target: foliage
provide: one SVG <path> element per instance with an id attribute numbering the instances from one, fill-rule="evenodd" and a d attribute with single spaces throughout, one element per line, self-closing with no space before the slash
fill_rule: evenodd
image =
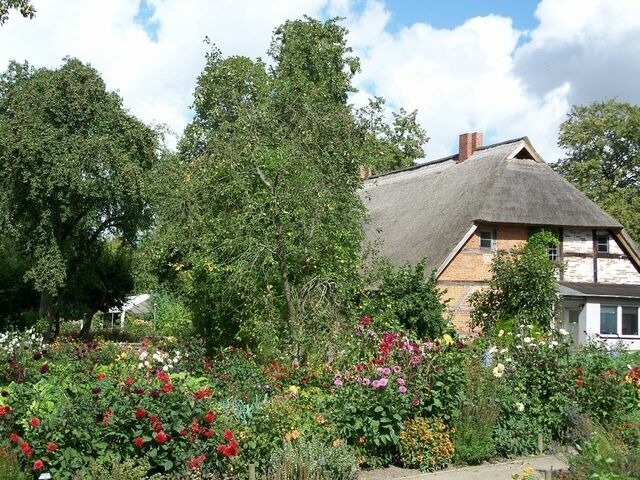
<path id="1" fill-rule="evenodd" d="M 31 311 L 37 311 L 39 304 L 38 293 L 24 281 L 24 275 L 28 268 L 28 261 L 17 246 L 14 241 L 3 235 L 0 239 L 0 330 L 5 330 L 10 327 L 19 328 L 29 327 L 28 318 L 25 313 Z"/>
<path id="2" fill-rule="evenodd" d="M 368 292 L 366 300 L 362 304 L 361 308 L 368 312 L 376 318 L 376 323 L 390 329 L 408 330 L 417 338 L 425 338 L 434 339 L 442 336 L 450 327 L 444 316 L 445 306 L 442 301 L 442 292 L 436 287 L 436 274 L 432 273 L 425 282 L 424 259 L 414 267 L 408 264 L 400 267 L 395 267 L 389 264 L 383 264 L 380 268 L 378 287 Z"/>
<path id="3" fill-rule="evenodd" d="M 342 442 L 334 442 L 333 446 L 316 441 L 294 440 L 285 443 L 283 447 L 274 452 L 269 462 L 270 470 L 267 480 L 287 480 L 291 479 L 302 480 L 354 480 L 358 478 L 358 468 L 353 450 Z"/>
<path id="4" fill-rule="evenodd" d="M 161 272 L 187 301 L 197 330 L 215 346 L 250 345 L 266 357 L 285 348 L 300 360 L 318 350 L 317 340 L 339 338 L 350 296 L 345 291 L 358 276 L 364 208 L 358 196 L 358 168 L 368 160 L 370 142 L 386 142 L 368 131 L 347 102 L 353 76 L 360 66 L 346 43 L 346 30 L 334 20 L 322 22 L 307 18 L 285 23 L 276 29 L 269 51 L 273 64 L 242 57 L 225 57 L 214 47 L 207 55 L 205 68 L 198 79 L 194 99 L 195 115 L 179 145 L 179 155 L 164 167 L 173 183 L 165 182 L 166 195 L 157 195 L 159 225 L 147 244 L 153 247 L 154 271 Z M 399 145 L 422 141 L 410 130 L 411 119 L 405 119 L 394 141 Z M 416 147 L 397 147 L 411 157 Z"/>
<path id="5" fill-rule="evenodd" d="M 193 334 L 193 326 L 191 320 L 191 314 L 182 300 L 178 297 L 171 293 L 165 292 L 155 292 L 153 296 L 156 312 L 156 334 L 164 336 L 171 336 L 183 339 L 187 339 Z"/>
<path id="6" fill-rule="evenodd" d="M 36 11 L 31 0 L 0 0 L 0 26 L 2 26 L 7 19 L 9 14 L 9 10 L 13 9 L 17 9 L 23 17 L 27 18 L 34 18 Z"/>
<path id="7" fill-rule="evenodd" d="M 496 402 L 496 380 L 493 376 L 483 375 L 483 366 L 471 356 L 465 369 L 465 374 L 467 381 L 464 398 L 460 406 L 460 413 L 454 424 L 454 430 L 452 436 L 454 447 L 454 464 L 477 464 L 492 458 L 496 455 L 496 447 L 493 438 L 493 433 L 497 423 L 499 411 Z"/>
<path id="8" fill-rule="evenodd" d="M 582 442 L 576 446 L 579 454 L 569 457 L 570 470 L 576 480 L 596 480 L 628 480 L 640 478 L 640 450 L 637 445 L 630 445 L 624 442 L 620 437 L 611 431 L 589 421 L 585 421 L 582 427 Z"/>
<path id="9" fill-rule="evenodd" d="M 404 428 L 400 435 L 400 454 L 403 464 L 410 468 L 418 468 L 422 471 L 432 471 L 443 467 L 453 459 L 454 449 L 450 436 L 450 432 L 446 425 L 439 419 L 432 420 L 419 418 L 404 421 Z"/>
<path id="10" fill-rule="evenodd" d="M 543 230 L 533 234 L 524 247 L 514 249 L 507 253 L 499 252 L 492 262 L 492 277 L 488 289 L 475 292 L 468 301 L 473 308 L 471 315 L 471 328 L 480 327 L 485 331 L 497 326 L 504 327 L 531 324 L 546 330 L 550 327 L 558 304 L 555 275 L 559 268 L 558 264 L 547 257 L 547 246 L 552 243 L 557 243 L 557 239 L 549 232 Z"/>
<path id="11" fill-rule="evenodd" d="M 636 241 L 640 241 L 640 139 L 640 106 L 611 100 L 579 106 L 573 106 L 566 121 L 561 125 L 558 144 L 566 150 L 567 157 L 559 161 L 554 168 L 601 207 L 622 223 Z"/>
<path id="12" fill-rule="evenodd" d="M 93 268 L 110 254 L 107 238 L 116 238 L 125 244 L 135 240 L 141 228 L 148 226 L 151 218 L 143 193 L 144 172 L 155 162 L 156 134 L 125 111 L 119 95 L 106 91 L 104 82 L 93 68 L 75 59 L 66 59 L 58 70 L 35 69 L 12 62 L 0 79 L 0 175 L 3 180 L 3 191 L 0 197 L 0 221 L 4 229 L 22 248 L 29 261 L 25 277 L 41 295 L 41 314 L 51 320 L 57 319 L 69 302 L 78 301 L 93 288 L 105 293 L 100 284 L 108 281 L 102 276 L 95 278 L 87 273 L 108 275 L 111 267 L 102 272 Z M 102 302 L 109 304 L 118 300 L 108 295 Z M 122 265 L 117 258 L 109 266 Z M 84 285 L 88 289 L 78 292 L 78 285 Z"/>

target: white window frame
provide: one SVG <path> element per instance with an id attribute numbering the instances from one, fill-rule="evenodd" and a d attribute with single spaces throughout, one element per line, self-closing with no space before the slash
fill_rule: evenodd
<path id="1" fill-rule="evenodd" d="M 616 333 L 611 334 L 607 334 L 601 333 L 601 313 L 600 313 L 600 317 L 598 320 L 598 332 L 601 337 L 610 338 L 627 338 L 636 339 L 640 338 L 640 306 L 634 305 L 623 305 L 601 304 L 600 307 L 600 312 L 602 311 L 602 307 L 616 307 Z M 630 334 L 622 334 L 622 312 L 623 308 L 631 309 L 635 309 L 637 313 L 638 325 L 638 333 L 634 335 Z"/>
<path id="2" fill-rule="evenodd" d="M 479 244 L 481 249 L 494 250 L 496 249 L 496 233 L 494 230 L 484 229 L 480 229 L 478 233 L 479 239 Z M 483 238 L 483 234 L 489 234 L 490 236 L 490 240 L 491 244 L 489 247 L 485 246 L 482 245 Z"/>
<path id="3" fill-rule="evenodd" d="M 596 253 L 599 254 L 606 254 L 610 252 L 609 241 L 610 243 L 610 237 L 608 233 L 606 234 L 597 234 L 596 237 Z M 601 238 L 606 238 L 606 243 L 602 243 L 600 242 Z M 607 250 L 601 250 L 600 247 L 605 245 L 606 249 Z"/>

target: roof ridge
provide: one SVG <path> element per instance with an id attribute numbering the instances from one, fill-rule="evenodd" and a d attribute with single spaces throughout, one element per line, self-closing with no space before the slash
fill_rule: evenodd
<path id="1" fill-rule="evenodd" d="M 430 166 L 445 162 L 454 159 L 460 155 L 457 153 L 448 156 L 416 164 L 406 167 L 374 175 L 373 175 L 365 180 L 380 178 L 398 173 L 415 170 L 423 167 Z M 485 146 L 477 147 L 475 151 L 483 150 L 518 142 L 527 139 L 527 136 L 521 137 L 499 142 Z"/>

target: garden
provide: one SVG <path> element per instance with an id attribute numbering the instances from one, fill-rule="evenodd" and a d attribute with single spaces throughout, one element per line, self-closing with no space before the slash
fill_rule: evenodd
<path id="1" fill-rule="evenodd" d="M 360 469 L 397 465 L 431 471 L 450 465 L 475 464 L 486 460 L 537 453 L 540 435 L 546 448 L 553 452 L 565 445 L 575 446 L 579 454 L 571 457 L 572 471 L 565 478 L 637 478 L 640 474 L 640 362 L 637 355 L 595 344 L 575 351 L 565 330 L 545 332 L 524 325 L 519 333 L 501 330 L 466 344 L 447 333 L 430 340 L 417 340 L 407 332 L 379 330 L 375 319 L 365 316 L 354 321 L 343 348 L 331 361 L 298 364 L 286 358 L 260 359 L 248 349 L 225 348 L 210 356 L 196 336 L 186 341 L 167 338 L 133 344 L 95 339 L 82 341 L 62 337 L 47 345 L 35 329 L 4 334 L 0 338 L 2 478 L 35 478 L 46 471 L 54 478 L 248 478 L 249 464 L 255 465 L 258 478 L 356 479 Z"/>

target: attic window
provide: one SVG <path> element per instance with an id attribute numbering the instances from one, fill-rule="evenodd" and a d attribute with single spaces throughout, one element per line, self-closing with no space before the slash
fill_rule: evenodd
<path id="1" fill-rule="evenodd" d="M 532 160 L 534 159 L 532 155 L 526 148 L 523 148 L 515 154 L 514 158 L 519 159 L 527 159 Z"/>
<path id="2" fill-rule="evenodd" d="M 479 232 L 480 240 L 480 248 L 486 248 L 493 249 L 495 246 L 496 235 L 495 235 L 494 231 L 488 230 L 484 230 Z"/>
<path id="3" fill-rule="evenodd" d="M 597 253 L 609 253 L 609 235 L 605 234 L 601 234 L 597 235 Z"/>

